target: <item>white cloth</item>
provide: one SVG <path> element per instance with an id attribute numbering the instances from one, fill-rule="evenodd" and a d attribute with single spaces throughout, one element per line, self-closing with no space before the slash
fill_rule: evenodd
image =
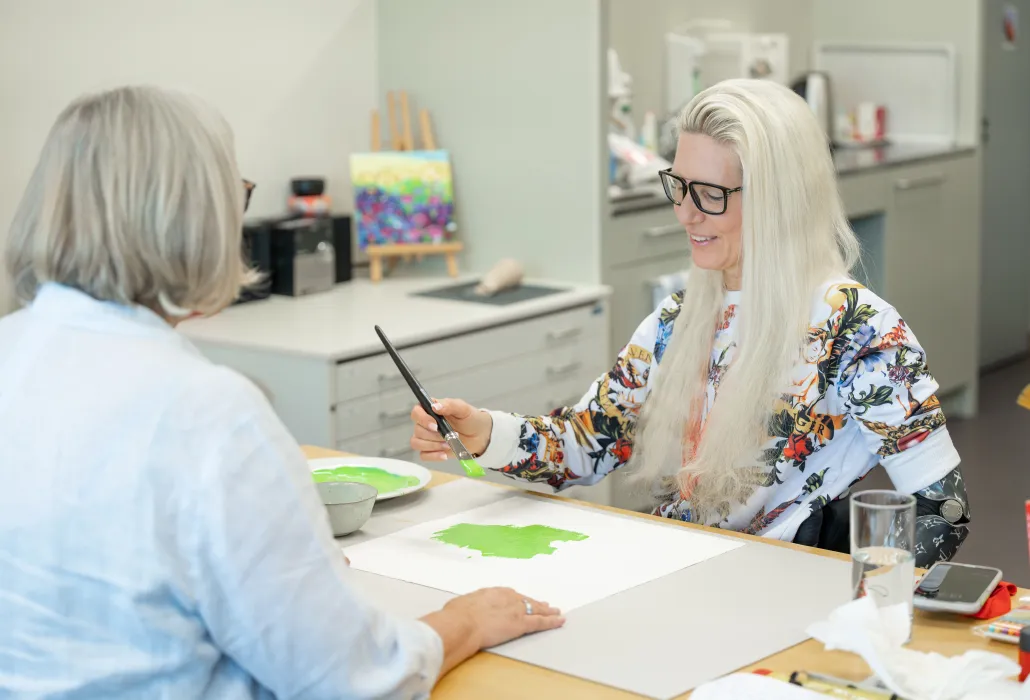
<path id="1" fill-rule="evenodd" d="M 392 618 L 362 601 L 348 581 L 351 574 L 333 537 L 303 455 L 259 391 L 244 378 L 203 358 L 189 342 L 149 310 L 102 303 L 69 288 L 45 284 L 33 305 L 0 321 L 0 696 L 26 698 L 391 698 L 427 698 L 442 665 L 442 641 L 426 624 Z"/>
<path id="2" fill-rule="evenodd" d="M 975 698 L 991 698 L 998 700 L 1018 697 L 1019 684 L 1004 684 L 1005 679 L 1019 673 L 1019 666 L 1004 656 L 977 650 L 968 651 L 964 655 L 948 658 L 936 653 L 925 653 L 903 648 L 909 634 L 910 624 L 907 605 L 878 609 L 873 598 L 868 596 L 850 602 L 836 609 L 827 620 L 811 625 L 807 632 L 826 646 L 827 650 L 840 650 L 852 652 L 862 657 L 876 676 L 890 691 L 910 700 L 971 700 Z"/>

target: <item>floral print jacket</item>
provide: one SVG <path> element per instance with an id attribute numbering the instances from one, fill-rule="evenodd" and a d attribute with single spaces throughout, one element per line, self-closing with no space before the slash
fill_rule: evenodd
<path id="1" fill-rule="evenodd" d="M 706 524 L 790 541 L 807 515 L 842 495 L 878 463 L 884 465 L 897 489 L 910 494 L 939 480 L 961 461 L 950 439 L 923 349 L 894 308 L 857 282 L 843 279 L 823 286 L 814 294 L 809 344 L 795 369 L 770 422 L 770 438 L 755 461 L 763 476 L 746 502 L 729 505 Z M 494 427 L 490 446 L 479 462 L 514 478 L 548 484 L 557 489 L 596 482 L 631 459 L 637 418 L 651 388 L 651 379 L 662 381 L 657 371 L 681 306 L 682 293 L 669 298 L 641 324 L 608 373 L 597 379 L 577 404 L 537 418 L 493 411 Z M 735 323 L 740 304 L 740 292 L 726 292 L 722 322 L 715 330 L 704 414 L 716 398 L 721 376 L 733 360 Z M 693 521 L 689 502 L 673 498 L 657 504 L 656 514 Z"/>

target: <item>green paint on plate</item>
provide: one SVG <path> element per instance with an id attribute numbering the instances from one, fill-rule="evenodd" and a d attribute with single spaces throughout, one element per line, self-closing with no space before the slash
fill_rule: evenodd
<path id="1" fill-rule="evenodd" d="M 460 523 L 435 533 L 432 539 L 448 544 L 478 551 L 484 556 L 518 559 L 528 559 L 541 554 L 548 555 L 556 551 L 552 544 L 556 542 L 582 541 L 588 539 L 587 535 L 572 531 L 554 528 L 542 525 L 517 526 L 509 525 L 483 525 Z"/>
<path id="2" fill-rule="evenodd" d="M 340 466 L 329 469 L 317 469 L 312 472 L 313 478 L 316 483 L 336 481 L 364 483 L 373 486 L 381 495 L 405 488 L 418 485 L 420 482 L 419 477 L 395 474 L 379 468 L 363 466 Z"/>

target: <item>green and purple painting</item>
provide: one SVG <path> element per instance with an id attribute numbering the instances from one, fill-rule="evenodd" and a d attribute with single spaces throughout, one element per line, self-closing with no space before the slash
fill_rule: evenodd
<path id="1" fill-rule="evenodd" d="M 455 229 L 452 175 L 448 151 L 431 151 L 353 153 L 350 158 L 351 177 L 355 195 L 355 215 L 360 249 L 373 245 L 442 243 L 450 240 Z"/>

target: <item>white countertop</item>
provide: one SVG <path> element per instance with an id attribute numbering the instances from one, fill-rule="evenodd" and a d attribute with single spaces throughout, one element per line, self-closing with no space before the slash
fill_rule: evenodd
<path id="1" fill-rule="evenodd" d="M 526 319 L 594 302 L 610 296 L 611 288 L 600 285 L 583 285 L 528 279 L 524 283 L 564 289 L 560 293 L 503 306 L 411 296 L 412 292 L 420 292 L 472 281 L 477 277 L 467 275 L 456 278 L 447 277 L 388 279 L 375 284 L 364 278 L 338 285 L 331 291 L 296 298 L 274 295 L 267 299 L 234 306 L 213 317 L 182 322 L 177 328 L 192 340 L 210 344 L 284 353 L 337 361 L 383 352 L 383 347 L 374 330 L 379 324 L 398 348 L 457 334 Z"/>

